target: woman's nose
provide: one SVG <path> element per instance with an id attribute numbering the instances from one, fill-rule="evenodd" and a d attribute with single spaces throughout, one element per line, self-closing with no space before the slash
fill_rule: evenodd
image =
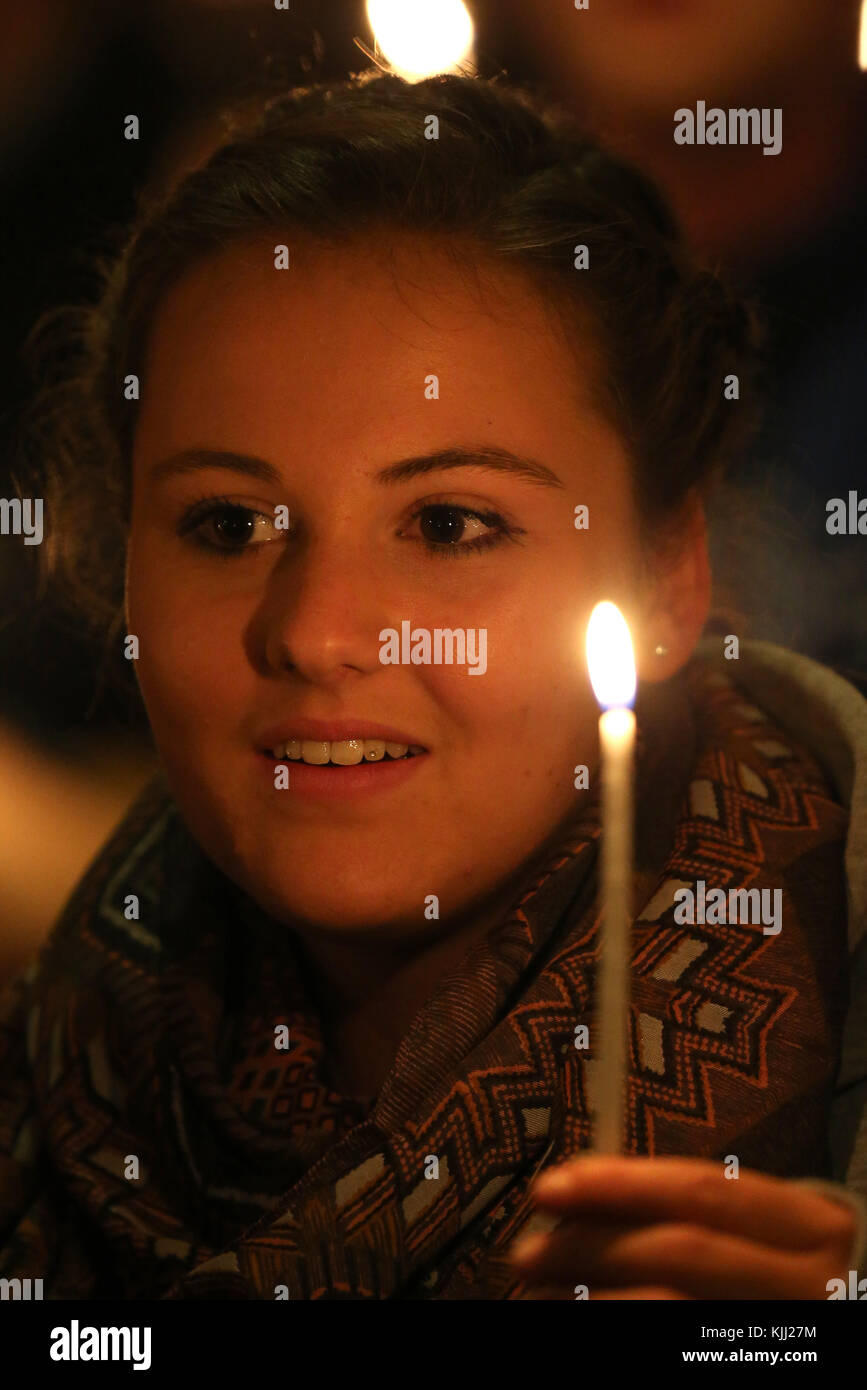
<path id="1" fill-rule="evenodd" d="M 347 668 L 370 673 L 380 668 L 380 629 L 389 625 L 382 593 L 382 582 L 367 550 L 336 540 L 319 539 L 308 543 L 302 552 L 285 556 L 273 570 L 261 612 L 265 661 L 269 672 L 292 670 L 312 681 L 323 682 L 346 673 Z"/>

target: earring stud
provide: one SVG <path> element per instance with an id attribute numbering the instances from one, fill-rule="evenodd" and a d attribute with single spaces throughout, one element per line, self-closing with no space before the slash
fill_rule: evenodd
<path id="1" fill-rule="evenodd" d="M 657 657 L 661 657 L 667 654 L 668 650 L 666 646 L 659 644 L 655 648 L 655 654 Z"/>

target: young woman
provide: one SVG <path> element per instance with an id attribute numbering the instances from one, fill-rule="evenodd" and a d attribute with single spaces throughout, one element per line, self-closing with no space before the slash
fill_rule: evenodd
<path id="1" fill-rule="evenodd" d="M 692 268 L 664 206 L 644 180 L 507 84 L 452 77 L 415 84 L 382 76 L 294 93 L 269 104 L 137 224 L 82 332 L 80 374 L 64 388 L 48 465 L 51 543 L 69 588 L 133 661 L 163 770 L 87 873 L 38 961 L 5 997 L 1 1274 L 42 1277 L 52 1297 L 211 1298 L 824 1297 L 864 1243 L 844 1187 L 803 1185 L 846 1175 L 827 1138 L 846 1007 L 846 781 L 864 754 L 864 701 L 844 682 L 799 657 L 719 636 L 696 651 L 711 608 L 703 499 L 747 417 L 750 319 L 710 274 Z M 592 1143 L 593 1003 L 599 948 L 597 719 L 582 649 L 588 615 L 601 598 L 617 601 L 630 620 L 638 659 L 638 793 L 626 1157 L 566 1163 Z M 699 886 L 782 895 L 779 921 L 679 921 L 674 893 Z M 417 659 L 446 632 L 463 634 L 452 662 Z M 515 1247 L 540 1219 L 550 1229 L 535 1252 Z M 406 630 L 417 658 L 382 660 Z M 545 1197 L 536 1177 L 553 1167 L 559 1185 Z"/>

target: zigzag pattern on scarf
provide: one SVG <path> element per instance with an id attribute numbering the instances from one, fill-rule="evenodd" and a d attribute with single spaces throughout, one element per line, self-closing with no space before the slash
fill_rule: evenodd
<path id="1" fill-rule="evenodd" d="M 2 1108 L 0 1178 L 14 1172 L 17 1210 L 5 1210 L 0 1272 L 45 1277 L 52 1297 L 88 1297 L 109 1286 L 132 1298 L 514 1298 L 523 1292 L 502 1253 L 532 1216 L 531 1183 L 537 1171 L 589 1145 L 594 1057 L 575 1049 L 575 1026 L 590 1021 L 600 936 L 594 885 L 599 829 L 593 806 L 568 833 L 505 920 L 434 991 L 405 1037 L 386 1082 L 369 1111 L 335 1093 L 322 1079 L 322 1035 L 290 950 L 273 953 L 239 927 L 236 892 L 204 859 L 185 830 L 165 788 L 156 783 L 141 799 L 86 876 L 31 976 L 7 996 L 4 1066 L 13 1065 Z M 841 860 L 847 820 L 818 767 L 731 684 L 696 665 L 691 678 L 699 725 L 698 755 L 664 872 L 634 921 L 628 1092 L 628 1152 L 725 1157 L 791 1177 L 821 1173 L 825 1160 L 824 1107 L 836 1064 L 842 1013 L 837 1001 L 846 954 Z M 782 888 L 785 926 L 775 937 L 752 923 L 680 924 L 674 920 L 674 893 L 701 880 L 720 888 Z M 49 1156 L 51 1179 L 34 1188 L 39 1153 Z M 140 898 L 141 919 L 128 920 L 123 901 L 132 892 Z M 274 1029 L 288 1024 L 290 1047 L 275 1050 Z M 139 1159 L 139 1179 L 124 1177 L 130 1154 Z M 26 1026 L 26 1061 L 15 1020 Z"/>

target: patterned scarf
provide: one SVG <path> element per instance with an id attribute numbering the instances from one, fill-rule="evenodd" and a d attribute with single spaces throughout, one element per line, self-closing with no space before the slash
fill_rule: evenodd
<path id="1" fill-rule="evenodd" d="M 379 1093 L 369 1105 L 345 1099 L 326 1083 L 322 1031 L 288 933 L 267 920 L 197 849 L 160 778 L 147 789 L 85 875 L 38 960 L 5 992 L 0 1020 L 0 1276 L 41 1278 L 50 1298 L 516 1298 L 525 1291 L 503 1254 L 533 1214 L 530 1185 L 539 1170 L 589 1145 L 592 1138 L 588 1099 L 594 1056 L 576 1045 L 576 1026 L 591 1023 L 600 940 L 596 884 L 599 826 L 595 801 L 584 807 L 519 894 L 512 911 L 434 989 L 408 1029 Z M 725 1158 L 788 1177 L 831 1176 L 826 1122 L 846 1003 L 845 811 L 837 804 L 818 765 L 720 673 L 696 660 L 682 677 L 659 688 L 664 720 L 642 710 L 632 970 L 627 1152 Z M 765 935 L 761 924 L 676 922 L 674 893 L 699 881 L 718 888 L 782 889 L 782 931 Z M 275 1046 L 281 1024 L 288 1027 L 288 1047 Z"/>

